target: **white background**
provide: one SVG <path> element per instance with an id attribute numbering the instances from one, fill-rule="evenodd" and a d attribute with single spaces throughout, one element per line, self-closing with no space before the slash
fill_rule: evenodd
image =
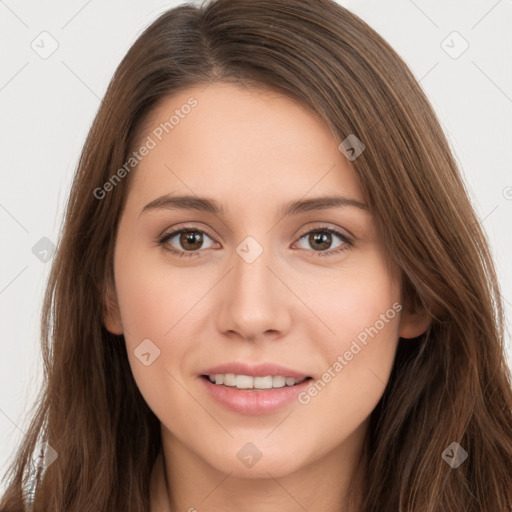
<path id="1" fill-rule="evenodd" d="M 39 321 L 43 292 L 50 264 L 41 262 L 32 252 L 32 247 L 44 236 L 56 243 L 60 224 L 71 181 L 83 142 L 114 70 L 139 33 L 162 12 L 182 2 L 65 0 L 47 2 L 0 0 L 0 103 L 2 111 L 0 129 L 0 224 L 2 245 L 0 271 L 1 344 L 0 349 L 0 473 L 4 472 L 15 447 L 21 440 L 28 424 L 26 413 L 42 380 L 42 362 L 40 356 Z M 510 65 L 512 49 L 512 2 L 508 0 L 388 0 L 346 0 L 340 2 L 378 31 L 406 61 L 424 89 L 439 117 L 470 190 L 473 203 L 490 240 L 498 271 L 508 320 L 512 309 L 512 242 L 511 230 L 512 210 L 512 69 Z M 42 46 L 41 38 L 46 37 L 45 48 L 51 48 L 50 36 L 39 36 L 45 30 L 59 43 L 57 50 L 44 60 L 31 48 L 31 44 Z M 463 41 L 452 34 L 458 32 L 470 47 L 455 60 L 442 47 L 451 46 L 451 53 L 461 50 Z M 512 365 L 512 342 L 508 331 L 507 342 L 509 361 Z M 5 489 L 0 481 L 0 493 Z"/>

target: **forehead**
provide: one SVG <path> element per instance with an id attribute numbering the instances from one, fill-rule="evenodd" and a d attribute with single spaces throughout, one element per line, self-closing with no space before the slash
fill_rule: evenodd
<path id="1" fill-rule="evenodd" d="M 322 119 L 315 113 L 292 98 L 268 89 L 255 90 L 231 84 L 213 84 L 193 87 L 162 100 L 148 118 L 139 137 L 139 147 L 145 144 L 152 147 L 141 160 L 134 172 L 132 190 L 137 202 L 150 200 L 160 194 L 176 192 L 226 198 L 243 198 L 248 201 L 259 199 L 274 200 L 278 202 L 280 198 L 296 199 L 309 193 L 326 194 L 336 191 L 357 199 L 362 198 L 353 170 L 338 148 L 339 142 Z"/>

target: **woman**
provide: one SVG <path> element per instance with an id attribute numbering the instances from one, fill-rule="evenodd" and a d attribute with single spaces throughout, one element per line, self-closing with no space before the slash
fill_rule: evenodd
<path id="1" fill-rule="evenodd" d="M 164 13 L 140 36 L 117 69 L 87 139 L 77 171 L 45 299 L 42 335 L 47 378 L 37 413 L 9 474 L 10 484 L 0 503 L 1 511 L 22 510 L 28 501 L 35 510 L 159 511 L 170 510 L 503 511 L 512 507 L 512 390 L 504 355 L 502 306 L 493 262 L 442 130 L 422 90 L 402 60 L 378 34 L 346 9 L 328 0 L 216 0 L 198 8 L 187 4 Z"/>

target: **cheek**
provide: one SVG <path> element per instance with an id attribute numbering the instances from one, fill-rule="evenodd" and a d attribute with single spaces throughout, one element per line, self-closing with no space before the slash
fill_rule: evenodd
<path id="1" fill-rule="evenodd" d="M 339 351 L 348 349 L 352 340 L 358 337 L 363 341 L 369 329 L 375 334 L 372 328 L 376 326 L 382 339 L 398 335 L 398 325 L 401 307 L 399 303 L 400 299 L 400 292 L 398 283 L 391 279 L 378 251 L 368 251 L 351 266 L 341 267 L 339 271 L 323 281 L 321 286 L 312 287 L 309 282 L 309 302 L 314 310 L 327 329 L 322 330 L 327 334 L 324 339 L 329 351 Z M 311 340 L 316 337 L 311 333 Z"/>
<path id="2" fill-rule="evenodd" d="M 172 376 L 181 379 L 176 370 L 178 362 L 186 356 L 186 351 L 191 349 L 193 344 L 183 331 L 187 324 L 188 314 L 198 300 L 198 293 L 180 277 L 178 272 L 173 272 L 160 266 L 137 264 L 137 259 L 134 255 L 133 259 L 123 258 L 116 262 L 116 285 L 127 351 L 132 372 L 141 392 L 151 407 L 160 401 L 160 390 L 167 389 L 174 384 Z M 163 398 L 165 402 L 169 400 L 169 396 Z"/>
<path id="3" fill-rule="evenodd" d="M 120 271 L 116 281 L 127 350 L 131 370 L 138 388 L 147 404 L 161 421 L 175 426 L 186 425 L 190 420 L 191 411 L 197 414 L 189 395 L 184 389 L 183 384 L 182 363 L 188 361 L 189 354 L 195 347 L 191 333 L 186 331 L 192 308 L 199 300 L 197 291 L 175 273 L 165 269 L 141 265 L 132 271 L 128 270 L 127 262 L 117 268 L 124 269 L 125 273 Z"/>
<path id="4" fill-rule="evenodd" d="M 186 279 L 183 272 L 178 271 L 173 272 L 171 268 L 158 265 L 135 265 L 135 262 L 120 262 L 119 269 L 126 269 L 117 276 L 117 286 L 123 325 L 132 343 L 147 338 L 162 341 L 172 335 L 172 331 L 187 314 L 199 299 L 201 294 L 197 286 L 198 281 L 194 278 L 194 286 L 190 286 L 190 279 Z M 205 293 L 208 286 L 205 282 Z"/>
<path id="5" fill-rule="evenodd" d="M 342 410 L 360 411 L 361 417 L 370 413 L 382 395 L 390 375 L 398 343 L 401 306 L 398 284 L 390 278 L 384 265 L 376 253 L 364 261 L 359 268 L 342 269 L 338 277 L 330 283 L 326 293 L 318 293 L 313 303 L 317 311 L 321 312 L 321 319 L 330 332 L 323 328 L 324 336 L 319 336 L 311 327 L 309 335 L 311 340 L 317 339 L 314 351 L 321 351 L 323 364 L 320 381 L 317 386 L 310 386 L 308 396 L 304 396 L 304 402 L 330 403 L 333 407 Z"/>

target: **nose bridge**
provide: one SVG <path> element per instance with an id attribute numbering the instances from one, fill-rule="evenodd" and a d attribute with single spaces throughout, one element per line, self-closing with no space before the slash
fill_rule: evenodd
<path id="1" fill-rule="evenodd" d="M 274 288 L 271 282 L 272 274 L 267 267 L 272 265 L 272 252 L 268 244 L 268 239 L 262 240 L 260 236 L 261 243 L 253 236 L 249 235 L 242 240 L 235 249 L 235 254 L 233 258 L 234 267 L 232 289 L 237 298 L 237 303 L 242 304 L 247 301 L 252 302 L 254 306 L 260 306 L 259 302 L 270 305 Z"/>
<path id="2" fill-rule="evenodd" d="M 284 291 L 283 286 L 270 269 L 274 267 L 271 247 L 264 247 L 264 243 L 268 243 L 267 237 L 261 244 L 254 236 L 247 236 L 236 246 L 232 261 L 233 271 L 229 273 L 219 316 L 219 328 L 223 331 L 236 331 L 244 337 L 253 338 L 267 331 L 282 331 L 287 328 L 289 315 L 287 308 L 289 297 L 282 295 Z"/>

